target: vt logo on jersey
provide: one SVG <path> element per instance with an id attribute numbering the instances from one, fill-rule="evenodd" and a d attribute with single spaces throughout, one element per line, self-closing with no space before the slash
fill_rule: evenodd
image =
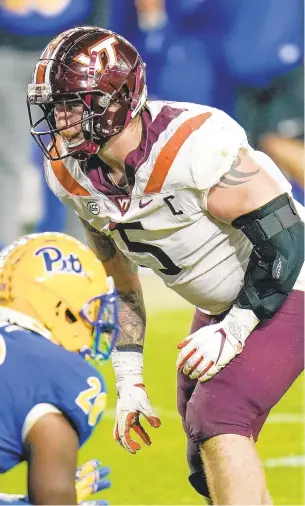
<path id="1" fill-rule="evenodd" d="M 111 196 L 108 196 L 109 200 L 114 203 L 121 213 L 121 215 L 124 215 L 128 210 L 130 206 L 131 202 L 131 197 L 122 195 L 118 196 L 117 195 L 113 196 L 109 195 Z"/>
<path id="2" fill-rule="evenodd" d="M 41 255 L 44 262 L 45 268 L 47 272 L 58 272 L 76 274 L 83 274 L 83 269 L 81 263 L 77 256 L 70 254 L 69 256 L 65 257 L 60 249 L 55 247 L 48 246 L 41 248 L 35 252 L 35 256 Z"/>
<path id="3" fill-rule="evenodd" d="M 130 197 L 117 197 L 117 204 L 122 212 L 126 212 L 129 208 L 130 204 Z"/>

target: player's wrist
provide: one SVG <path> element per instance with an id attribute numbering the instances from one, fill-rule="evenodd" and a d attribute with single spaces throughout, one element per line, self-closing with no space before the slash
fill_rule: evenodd
<path id="1" fill-rule="evenodd" d="M 111 356 L 114 370 L 116 378 L 117 389 L 119 390 L 125 385 L 143 384 L 143 354 L 139 352 L 133 351 L 121 351 L 114 349 Z"/>
<path id="2" fill-rule="evenodd" d="M 243 346 L 247 338 L 259 323 L 259 319 L 257 317 L 251 309 L 246 309 L 233 305 L 231 309 L 222 322 L 225 331 L 239 341 Z"/>

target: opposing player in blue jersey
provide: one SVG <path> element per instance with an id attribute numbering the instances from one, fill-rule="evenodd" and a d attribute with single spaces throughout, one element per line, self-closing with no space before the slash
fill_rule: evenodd
<path id="1" fill-rule="evenodd" d="M 111 278 L 107 278 L 102 265 L 88 248 L 74 238 L 62 234 L 47 233 L 25 236 L 0 252 L 0 473 L 4 473 L 24 460 L 28 462 L 28 500 L 0 495 L 0 504 L 16 503 L 45 504 L 78 504 L 89 494 L 108 487 L 110 483 L 105 477 L 109 471 L 93 460 L 77 471 L 77 455 L 79 447 L 90 437 L 104 410 L 106 402 L 105 384 L 100 373 L 90 364 L 90 360 L 103 360 L 109 356 L 116 340 L 118 330 L 116 297 Z"/>

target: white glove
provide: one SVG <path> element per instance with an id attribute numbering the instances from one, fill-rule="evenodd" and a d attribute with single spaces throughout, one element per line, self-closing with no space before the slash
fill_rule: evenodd
<path id="1" fill-rule="evenodd" d="M 140 413 L 144 416 L 152 427 L 157 428 L 161 425 L 161 422 L 151 405 L 146 392 L 142 374 L 143 366 L 143 354 L 135 352 L 120 352 L 115 349 L 112 353 L 112 360 L 117 380 L 117 385 L 118 399 L 116 409 L 114 436 L 115 440 L 128 451 L 134 454 L 141 449 L 141 445 L 135 441 L 131 439 L 130 431 L 133 429 L 147 446 L 152 444 L 149 436 L 139 421 Z"/>
<path id="2" fill-rule="evenodd" d="M 224 367 L 237 355 L 242 351 L 247 338 L 259 322 L 252 310 L 238 308 L 237 306 L 233 306 L 231 310 L 220 323 L 207 326 L 200 329 L 185 339 L 177 346 L 180 351 L 176 364 L 178 371 L 181 371 L 192 379 L 197 379 L 201 382 L 207 381 Z"/>

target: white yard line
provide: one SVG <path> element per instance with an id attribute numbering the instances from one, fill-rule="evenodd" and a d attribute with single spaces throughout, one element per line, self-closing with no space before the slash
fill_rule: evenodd
<path id="1" fill-rule="evenodd" d="M 285 467 L 304 467 L 305 465 L 305 455 L 291 455 L 289 456 L 282 457 L 276 458 L 271 458 L 264 461 L 264 466 L 268 468 Z"/>
<path id="2" fill-rule="evenodd" d="M 305 415 L 301 413 L 302 414 L 284 413 L 273 413 L 275 414 L 270 414 L 266 422 L 266 423 L 273 424 L 281 423 L 292 424 L 299 423 L 304 424 L 305 422 Z"/>
<path id="3" fill-rule="evenodd" d="M 275 414 L 270 414 L 266 422 L 268 424 L 304 424 L 305 418 L 303 414 L 281 413 L 273 413 Z M 154 406 L 157 413 L 161 418 L 166 419 L 180 419 L 178 412 L 174 410 L 168 410 L 161 408 L 163 407 Z M 115 414 L 115 409 L 106 409 L 106 410 L 103 416 L 107 419 L 113 418 Z"/>

